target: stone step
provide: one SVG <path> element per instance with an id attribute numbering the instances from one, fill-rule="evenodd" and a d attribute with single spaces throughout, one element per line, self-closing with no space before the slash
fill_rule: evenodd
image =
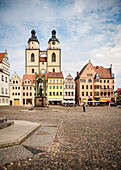
<path id="1" fill-rule="evenodd" d="M 6 122 L 8 120 L 4 117 L 0 117 L 0 123 Z"/>
<path id="2" fill-rule="evenodd" d="M 10 120 L 7 120 L 7 121 L 0 123 L 0 129 L 1 129 L 5 128 L 14 124 L 14 121 Z"/>

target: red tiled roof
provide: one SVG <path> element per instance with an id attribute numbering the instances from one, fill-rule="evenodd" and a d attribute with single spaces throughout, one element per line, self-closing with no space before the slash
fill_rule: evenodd
<path id="1" fill-rule="evenodd" d="M 121 88 L 118 88 L 118 91 L 121 91 Z"/>
<path id="2" fill-rule="evenodd" d="M 0 64 L 2 61 L 2 59 L 5 53 L 0 53 Z"/>
<path id="3" fill-rule="evenodd" d="M 63 73 L 61 72 L 49 72 L 48 74 L 48 78 L 63 78 Z"/>
<path id="4" fill-rule="evenodd" d="M 24 80 L 27 79 L 29 79 L 31 82 L 31 86 L 33 83 L 34 79 L 34 75 L 32 73 L 31 75 L 25 74 L 24 76 L 23 74 L 22 85 L 24 84 Z"/>
<path id="5" fill-rule="evenodd" d="M 40 62 L 47 62 L 47 57 L 40 57 Z"/>
<path id="6" fill-rule="evenodd" d="M 105 68 L 101 66 L 93 66 L 96 72 L 97 74 L 98 72 L 99 77 L 102 78 L 111 78 L 111 68 Z"/>

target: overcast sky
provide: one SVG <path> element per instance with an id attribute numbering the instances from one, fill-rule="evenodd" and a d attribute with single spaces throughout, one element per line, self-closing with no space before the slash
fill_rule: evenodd
<path id="1" fill-rule="evenodd" d="M 40 43 L 40 50 L 46 50 L 48 46 L 48 41 L 51 36 L 51 32 L 54 25 L 56 30 L 57 36 L 60 42 L 62 53 L 61 59 L 62 63 L 62 70 L 64 74 L 64 78 L 69 72 L 74 77 L 76 76 L 76 72 L 81 70 L 84 65 L 88 63 L 90 58 L 93 65 L 103 66 L 109 68 L 111 63 L 113 67 L 113 72 L 115 75 L 115 89 L 121 86 L 121 0 L 0 0 L 0 52 L 4 52 L 7 48 L 11 68 L 10 69 L 12 77 L 15 71 L 21 78 L 24 73 L 25 75 L 25 49 L 27 46 L 28 39 L 31 37 L 31 31 L 34 25 L 37 37 Z"/>

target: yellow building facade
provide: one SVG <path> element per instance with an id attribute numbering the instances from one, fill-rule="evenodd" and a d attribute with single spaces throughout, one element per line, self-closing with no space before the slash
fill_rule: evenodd
<path id="1" fill-rule="evenodd" d="M 13 105 L 21 105 L 22 104 L 21 101 L 22 97 L 21 94 L 22 82 L 20 78 L 16 73 L 16 71 L 10 81 L 10 104 Z"/>
<path id="2" fill-rule="evenodd" d="M 62 72 L 60 73 L 61 72 L 57 72 L 55 73 L 48 73 L 48 104 L 53 104 L 57 105 L 55 104 L 60 104 L 62 102 L 64 95 L 64 80 Z"/>

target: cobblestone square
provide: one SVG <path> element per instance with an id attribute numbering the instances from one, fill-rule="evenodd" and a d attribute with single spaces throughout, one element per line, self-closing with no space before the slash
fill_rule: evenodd
<path id="1" fill-rule="evenodd" d="M 85 112 L 82 111 L 82 107 L 71 107 L 51 106 L 49 109 L 39 108 L 33 110 L 29 110 L 29 107 L 15 107 L 0 107 L 0 117 L 4 116 L 11 120 L 26 120 L 34 122 L 38 122 L 42 124 L 42 128 L 47 125 L 45 130 L 41 129 L 35 133 L 20 145 L 11 147 L 5 148 L 0 149 L 0 169 L 43 169 L 47 170 L 52 169 L 75 169 L 79 170 L 88 169 L 121 169 L 121 108 L 115 107 L 87 107 Z M 53 137 L 51 145 L 44 146 L 44 142 L 46 143 L 48 140 L 48 135 L 52 133 Z M 47 136 L 46 141 L 43 141 L 42 146 L 39 140 L 39 135 Z M 53 129 L 56 128 L 56 132 L 54 136 L 55 130 Z M 13 156 L 17 154 L 16 158 Z"/>

